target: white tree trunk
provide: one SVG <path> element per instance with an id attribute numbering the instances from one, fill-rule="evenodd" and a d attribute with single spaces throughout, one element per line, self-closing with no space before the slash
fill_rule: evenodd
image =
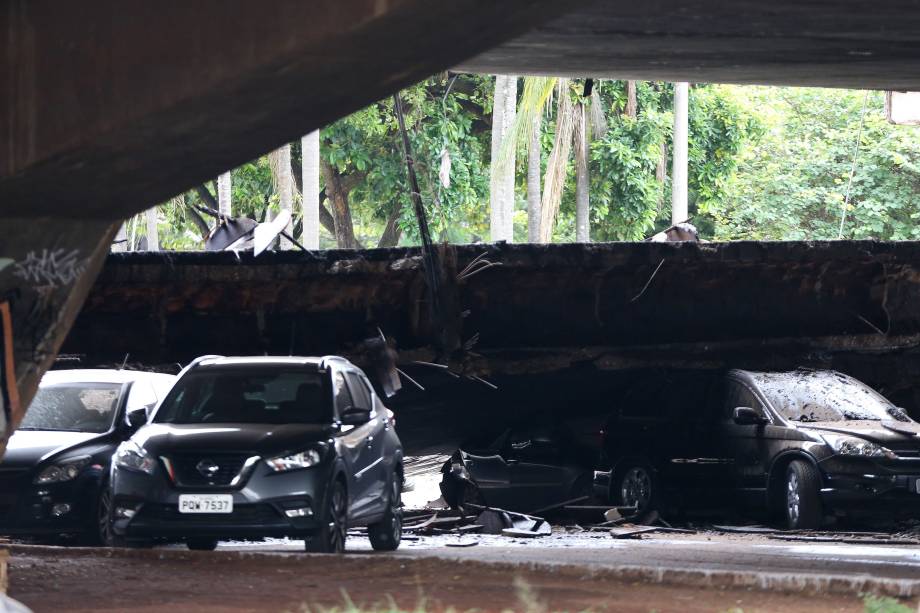
<path id="1" fill-rule="evenodd" d="M 127 222 L 123 222 L 120 226 L 112 245 L 111 250 L 113 252 L 124 252 L 128 250 Z"/>
<path id="2" fill-rule="evenodd" d="M 498 75 L 495 80 L 492 126 L 490 194 L 490 228 L 492 241 L 513 241 L 514 185 L 515 165 L 514 150 L 504 164 L 500 164 L 502 144 L 506 137 L 512 137 L 511 131 L 515 121 L 517 93 L 517 77 Z"/>
<path id="3" fill-rule="evenodd" d="M 314 131 L 303 137 L 301 141 L 302 149 L 302 182 L 303 186 L 302 201 L 302 214 L 303 226 L 302 237 L 303 245 L 308 249 L 314 250 L 319 248 L 319 191 L 319 164 L 320 150 L 319 131 Z"/>
<path id="4" fill-rule="evenodd" d="M 541 181 L 542 177 L 541 162 L 541 145 L 542 117 L 538 112 L 534 117 L 530 138 L 528 153 L 527 188 L 528 228 L 528 242 L 535 243 L 539 242 L 539 231 L 541 215 Z"/>
<path id="5" fill-rule="evenodd" d="M 218 190 L 218 197 L 219 211 L 222 216 L 232 217 L 232 181 L 231 172 L 229 171 L 220 175 L 217 180 Z"/>
<path id="6" fill-rule="evenodd" d="M 580 103 L 576 106 L 574 135 L 575 141 L 576 181 L 576 243 L 590 243 L 588 152 L 588 137 L 586 121 L 586 108 L 584 103 Z"/>
<path id="7" fill-rule="evenodd" d="M 278 150 L 277 171 L 277 186 L 279 197 L 279 204 L 281 209 L 288 211 L 293 215 L 293 179 L 291 167 L 291 149 L 288 143 Z M 279 243 L 282 250 L 290 250 L 293 246 L 290 240 L 282 236 Z M 292 220 L 285 229 L 288 234 L 292 236 L 293 229 Z"/>
<path id="8" fill-rule="evenodd" d="M 157 222 L 157 210 L 155 206 L 146 211 L 146 228 L 147 250 L 150 251 L 159 251 L 159 246 Z"/>
<path id="9" fill-rule="evenodd" d="M 675 83 L 674 98 L 674 107 L 672 181 L 672 225 L 688 220 L 688 103 L 689 85 L 685 82 Z"/>

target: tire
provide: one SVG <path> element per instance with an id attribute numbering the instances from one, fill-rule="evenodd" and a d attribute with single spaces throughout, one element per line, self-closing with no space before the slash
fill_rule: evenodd
<path id="1" fill-rule="evenodd" d="M 311 535 L 305 539 L 305 550 L 314 553 L 344 553 L 347 530 L 347 494 L 344 484 L 336 478 L 328 488 L 327 498 L 320 519 L 320 527 Z"/>
<path id="2" fill-rule="evenodd" d="M 100 492 L 96 504 L 95 523 L 90 535 L 95 544 L 113 548 L 116 537 L 112 528 L 112 493 L 106 481 L 100 485 Z"/>
<path id="3" fill-rule="evenodd" d="M 821 527 L 823 516 L 823 511 L 820 496 L 821 478 L 816 468 L 808 462 L 803 460 L 794 460 L 787 466 L 784 492 L 784 507 L 787 526 L 791 529 L 817 529 Z"/>
<path id="4" fill-rule="evenodd" d="M 187 539 L 186 544 L 189 550 L 198 551 L 212 551 L 216 549 L 218 544 L 218 539 L 198 538 L 190 538 L 192 539 Z"/>
<path id="5" fill-rule="evenodd" d="M 657 479 L 654 472 L 649 465 L 642 463 L 628 463 L 616 471 L 617 478 L 613 480 L 611 487 L 611 500 L 622 506 L 628 507 L 636 506 L 636 514 L 642 514 L 653 510 L 657 510 L 659 498 L 659 488 Z"/>
<path id="6" fill-rule="evenodd" d="M 401 477 L 394 472 L 390 480 L 387 508 L 381 521 L 368 527 L 369 540 L 373 549 L 379 551 L 395 551 L 401 542 L 402 529 Z"/>

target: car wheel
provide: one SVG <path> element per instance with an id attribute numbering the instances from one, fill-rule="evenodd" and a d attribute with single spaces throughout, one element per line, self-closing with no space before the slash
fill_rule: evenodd
<path id="1" fill-rule="evenodd" d="M 791 529 L 817 529 L 821 527 L 823 513 L 820 497 L 820 490 L 821 480 L 817 469 L 808 462 L 801 460 L 794 460 L 789 465 L 786 472 L 785 505 L 787 525 Z"/>
<path id="2" fill-rule="evenodd" d="M 345 542 L 347 531 L 347 495 L 344 485 L 336 479 L 330 486 L 325 507 L 320 518 L 320 528 L 305 540 L 305 547 L 307 551 L 317 553 L 343 553 L 345 549 Z"/>
<path id="3" fill-rule="evenodd" d="M 658 490 L 655 476 L 651 468 L 643 464 L 630 464 L 618 471 L 619 478 L 615 481 L 614 498 L 622 507 L 635 507 L 637 515 L 657 508 Z"/>
<path id="4" fill-rule="evenodd" d="M 187 539 L 186 544 L 188 549 L 196 551 L 212 551 L 216 549 L 218 544 L 218 539 L 196 538 L 192 539 Z"/>
<path id="5" fill-rule="evenodd" d="M 101 487 L 101 491 L 97 501 L 96 512 L 96 521 L 92 536 L 95 543 L 108 547 L 112 547 L 116 536 L 112 529 L 112 495 L 111 490 L 105 482 Z"/>
<path id="6" fill-rule="evenodd" d="M 379 522 L 369 526 L 368 531 L 370 542 L 374 550 L 383 551 L 395 551 L 401 542 L 402 533 L 401 477 L 395 473 L 390 480 L 390 489 L 387 506 L 383 519 Z"/>

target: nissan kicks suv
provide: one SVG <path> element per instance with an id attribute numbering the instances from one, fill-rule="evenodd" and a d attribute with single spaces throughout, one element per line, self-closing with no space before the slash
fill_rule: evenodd
<path id="1" fill-rule="evenodd" d="M 190 549 L 214 550 L 219 539 L 248 539 L 286 536 L 304 538 L 308 552 L 343 552 L 348 527 L 367 526 L 373 549 L 394 551 L 401 541 L 402 448 L 392 413 L 385 407 L 362 371 L 341 357 L 231 357 L 207 356 L 199 358 L 183 371 L 171 392 L 156 409 L 150 421 L 117 449 L 112 464 L 111 526 L 120 546 L 160 539 L 184 540 Z"/>

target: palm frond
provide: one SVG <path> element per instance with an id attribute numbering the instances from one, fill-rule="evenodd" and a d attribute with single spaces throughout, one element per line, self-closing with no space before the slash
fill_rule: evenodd
<path id="1" fill-rule="evenodd" d="M 561 202 L 566 175 L 568 159 L 571 151 L 575 121 L 575 109 L 568 92 L 569 84 L 569 79 L 558 79 L 558 86 L 559 90 L 555 140 L 547 165 L 541 207 L 540 242 L 547 243 L 551 241 L 555 221 Z"/>
<path id="2" fill-rule="evenodd" d="M 559 79 L 552 77 L 526 77 L 524 81 L 522 93 L 518 103 L 515 121 L 508 132 L 501 145 L 499 156 L 499 169 L 509 164 L 518 145 L 523 144 L 526 152 L 529 148 L 530 139 L 529 137 L 534 118 L 543 113 L 548 101 L 552 95 L 554 86 Z"/>
<path id="3" fill-rule="evenodd" d="M 603 138 L 608 128 L 605 112 L 597 84 L 595 84 L 590 97 L 590 132 L 591 138 Z"/>

